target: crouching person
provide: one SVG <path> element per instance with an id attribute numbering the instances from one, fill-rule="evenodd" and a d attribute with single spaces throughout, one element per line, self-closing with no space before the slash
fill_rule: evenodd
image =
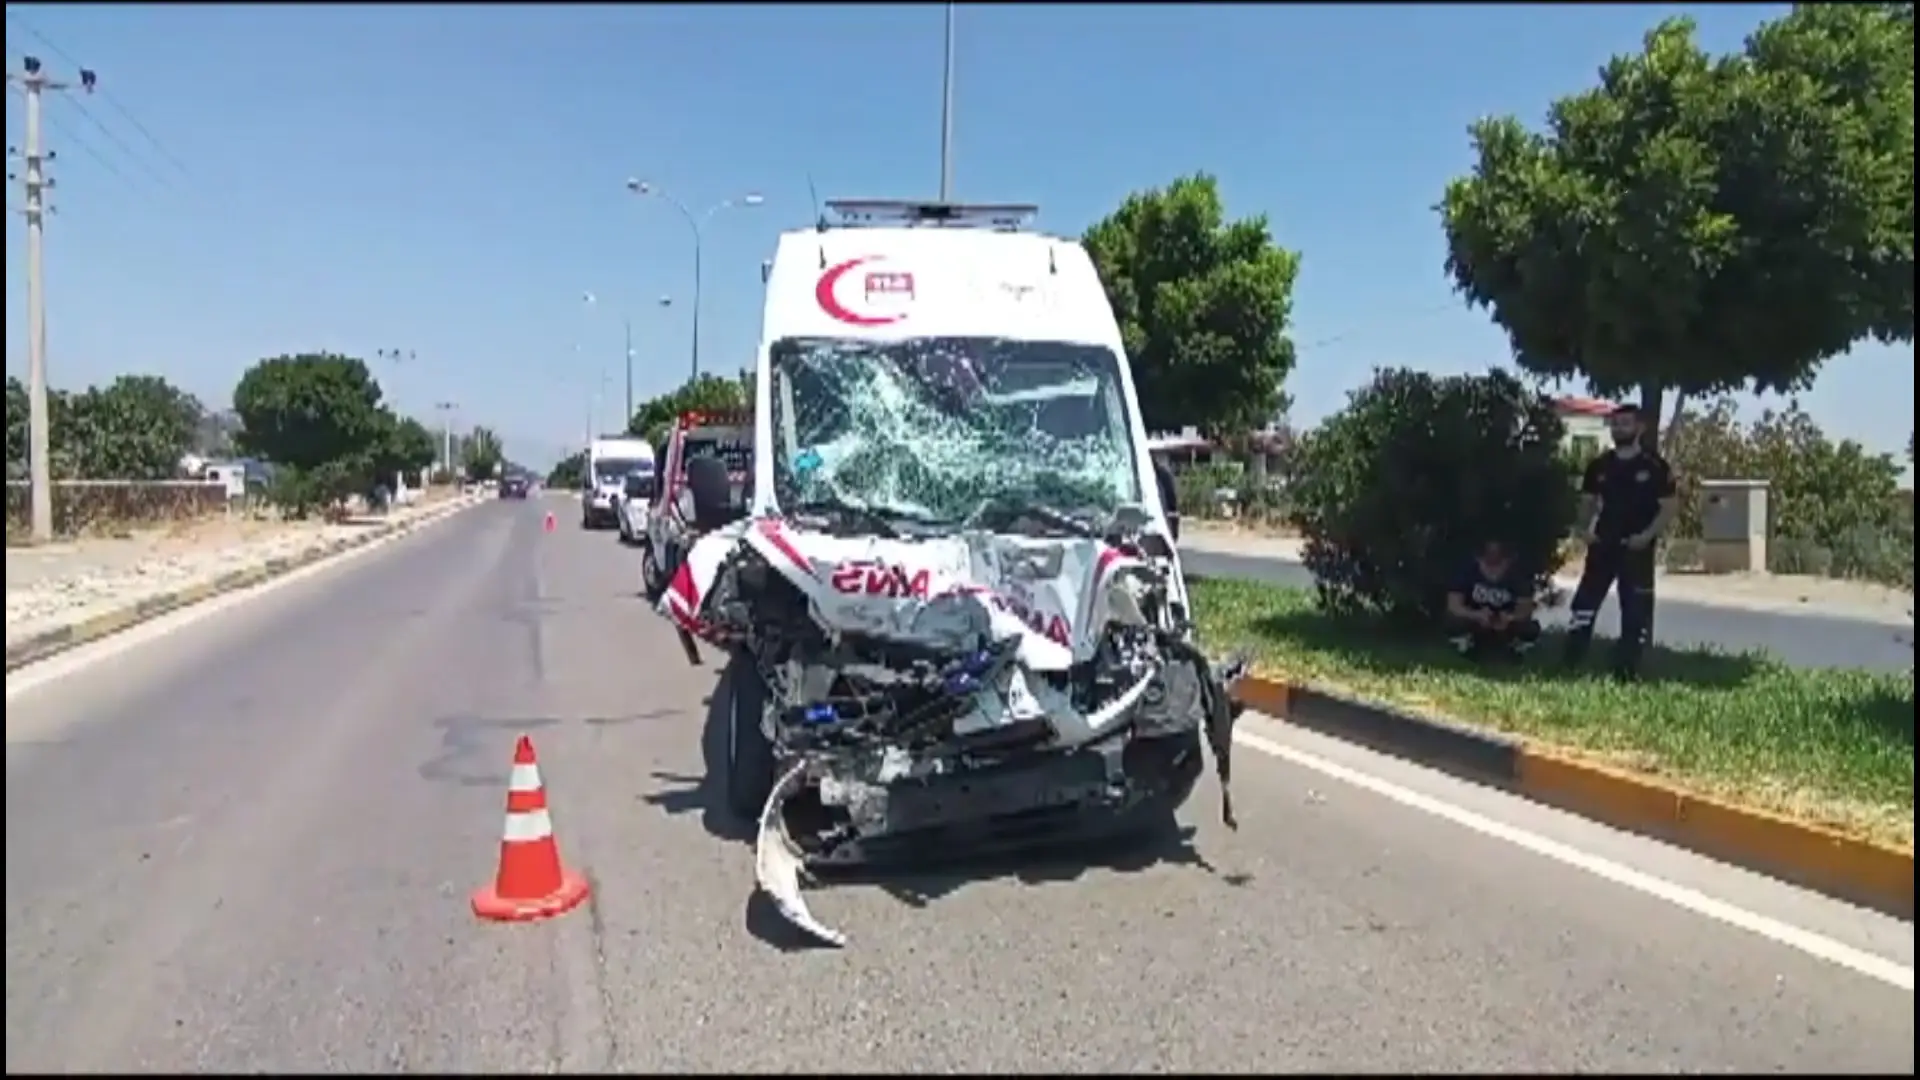
<path id="1" fill-rule="evenodd" d="M 1449 637 L 1460 653 L 1476 659 L 1495 658 L 1520 658 L 1537 643 L 1542 629 L 1534 617 L 1536 605 L 1529 576 L 1519 571 L 1507 547 L 1498 541 L 1488 541 L 1462 569 L 1446 596 Z"/>

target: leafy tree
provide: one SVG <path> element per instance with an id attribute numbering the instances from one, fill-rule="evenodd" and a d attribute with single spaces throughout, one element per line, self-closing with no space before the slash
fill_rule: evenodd
<path id="1" fill-rule="evenodd" d="M 61 428 L 57 433 L 65 458 L 89 478 L 163 481 L 177 476 L 181 458 L 192 450 L 203 410 L 197 400 L 158 376 L 125 374 L 104 387 L 91 387 L 79 394 L 65 395 Z"/>
<path id="2" fill-rule="evenodd" d="M 545 482 L 547 487 L 557 489 L 569 489 L 581 487 L 585 479 L 586 464 L 584 452 L 577 452 L 557 462 L 549 473 Z"/>
<path id="3" fill-rule="evenodd" d="M 1256 428 L 1287 406 L 1282 387 L 1295 362 L 1294 346 L 1286 334 L 1300 256 L 1275 245 L 1263 216 L 1227 223 L 1215 179 L 1200 173 L 1166 187 L 1130 195 L 1114 213 L 1088 230 L 1085 241 L 1118 318 L 1148 429 L 1172 431 L 1191 424 L 1210 436 L 1234 437 Z"/>
<path id="4" fill-rule="evenodd" d="M 483 481 L 497 478 L 498 471 L 504 459 L 503 445 L 496 433 L 484 426 L 475 426 L 461 445 L 461 460 L 469 480 Z"/>
<path id="5" fill-rule="evenodd" d="M 1445 266 L 1456 288 L 1507 332 L 1517 364 L 1540 377 L 1581 380 L 1602 396 L 1637 395 L 1655 430 L 1668 394 L 1701 395 L 1739 390 L 1788 391 L 1808 384 L 1823 362 L 1863 339 L 1913 340 L 1913 33 L 1910 4 L 1806 5 L 1755 32 L 1738 55 L 1712 59 L 1695 46 L 1690 20 L 1668 20 L 1648 34 L 1641 54 L 1615 58 L 1601 70 L 1598 88 L 1554 102 L 1545 133 L 1528 132 L 1514 117 L 1483 120 L 1470 129 L 1478 158 L 1473 174 L 1449 184 L 1440 208 L 1449 250 Z"/>
<path id="6" fill-rule="evenodd" d="M 1912 563 L 1910 538 L 1902 548 L 1902 505 L 1897 495 L 1901 468 L 1893 455 L 1871 452 L 1853 440 L 1831 440 L 1796 401 L 1781 410 L 1768 410 L 1749 426 L 1740 424 L 1732 398 L 1713 400 L 1697 414 L 1690 413 L 1670 436 L 1664 453 L 1678 467 L 1687 495 L 1674 535 L 1693 538 L 1699 536 L 1698 478 L 1762 479 L 1768 482 L 1769 530 L 1775 551 L 1788 552 L 1793 541 L 1805 541 L 1824 551 L 1831 570 L 1848 576 L 1888 577 L 1889 563 Z"/>
<path id="7" fill-rule="evenodd" d="M 645 401 L 635 412 L 628 425 L 628 433 L 658 444 L 663 439 L 676 418 L 686 412 L 721 412 L 744 410 L 750 402 L 747 384 L 739 378 L 729 378 L 707 373 L 701 374 L 667 394 Z"/>
<path id="8" fill-rule="evenodd" d="M 438 458 L 439 448 L 437 439 L 423 424 L 412 418 L 383 413 L 384 431 L 373 459 L 370 487 L 383 483 L 392 484 L 397 474 L 417 474 L 429 468 Z"/>
<path id="9" fill-rule="evenodd" d="M 189 395 L 157 376 L 133 375 L 119 377 L 105 387 L 91 387 L 78 393 L 49 392 L 51 466 L 55 478 L 157 480 L 175 477 L 181 457 L 192 450 L 204 409 Z M 9 476 L 25 476 L 28 440 L 28 411 L 26 390 L 17 378 L 8 378 L 7 467 Z"/>
<path id="10" fill-rule="evenodd" d="M 381 407 L 381 390 L 362 360 L 334 354 L 301 354 L 261 360 L 243 375 L 234 393 L 234 407 L 243 424 L 236 441 L 242 450 L 277 464 L 276 500 L 296 514 L 336 501 L 360 488 L 373 472 L 376 457 L 391 426 L 388 413 Z"/>
<path id="11" fill-rule="evenodd" d="M 1545 589 L 1557 562 L 1554 556 L 1573 516 L 1574 484 L 1560 448 L 1564 427 L 1551 403 L 1505 372 L 1443 378 L 1408 370 L 1383 370 L 1365 387 L 1353 393 L 1346 408 L 1300 439 L 1286 460 L 1293 519 L 1307 540 L 1303 562 L 1314 576 L 1321 606 L 1340 614 L 1371 613 L 1405 625 L 1428 627 L 1442 615 L 1450 578 L 1479 545 L 1493 538 L 1508 544 L 1536 587 Z"/>

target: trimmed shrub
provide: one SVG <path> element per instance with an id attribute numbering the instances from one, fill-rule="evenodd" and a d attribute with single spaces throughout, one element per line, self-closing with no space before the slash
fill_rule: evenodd
<path id="1" fill-rule="evenodd" d="M 1542 592 L 1548 586 L 1571 521 L 1576 494 L 1561 445 L 1564 428 L 1550 402 L 1506 373 L 1439 378 L 1411 370 L 1381 370 L 1370 384 L 1352 394 L 1346 408 L 1301 440 L 1286 464 L 1293 522 L 1307 540 L 1304 557 L 1324 608 L 1335 613 L 1369 613 L 1412 626 L 1431 626 L 1443 615 L 1446 589 L 1459 566 L 1490 538 L 1506 543 Z"/>

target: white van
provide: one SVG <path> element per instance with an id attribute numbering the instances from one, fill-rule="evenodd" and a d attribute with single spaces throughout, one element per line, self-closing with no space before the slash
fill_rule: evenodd
<path id="1" fill-rule="evenodd" d="M 841 224 L 784 233 L 764 272 L 766 292 L 757 374 L 756 455 L 753 513 L 775 513 L 806 490 L 831 489 L 851 500 L 942 520 L 963 519 L 986 494 L 1037 498 L 1073 510 L 1108 510 L 1128 502 L 1146 509 L 1161 532 L 1167 526 L 1121 334 L 1092 261 L 1078 241 L 1025 230 L 1035 208 L 875 201 L 832 201 Z"/>
<path id="2" fill-rule="evenodd" d="M 624 492 L 626 477 L 633 472 L 652 472 L 656 463 L 654 449 L 645 439 L 633 436 L 597 437 L 589 443 L 582 495 L 582 529 L 603 528 L 617 524 L 617 500 Z"/>

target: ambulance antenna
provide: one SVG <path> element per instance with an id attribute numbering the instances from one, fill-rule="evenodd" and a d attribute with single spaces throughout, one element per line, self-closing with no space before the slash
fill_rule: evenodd
<path id="1" fill-rule="evenodd" d="M 816 234 L 823 234 L 828 228 L 828 221 L 820 209 L 820 204 L 813 178 L 809 171 L 807 178 L 810 199 L 816 216 Z M 819 269 L 823 271 L 827 269 L 828 262 L 823 243 L 816 242 L 819 265 Z"/>

